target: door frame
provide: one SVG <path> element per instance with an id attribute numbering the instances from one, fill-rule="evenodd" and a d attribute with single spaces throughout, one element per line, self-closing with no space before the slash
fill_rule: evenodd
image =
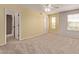
<path id="1" fill-rule="evenodd" d="M 14 34 L 14 28 L 13 30 L 14 22 L 14 14 L 10 12 L 5 11 L 7 12 L 5 12 L 5 17 L 8 15 L 12 15 L 12 33 L 7 35 L 7 37 L 15 35 Z M 6 21 L 7 23 L 7 20 Z"/>
<path id="2" fill-rule="evenodd" d="M 6 37 L 7 39 L 6 30 L 6 15 L 8 10 L 14 11 L 13 12 L 14 14 L 13 17 L 14 20 L 15 14 L 15 10 L 6 8 L 5 7 L 4 12 L 5 16 L 4 14 L 5 18 L 5 44 L 7 44 L 7 40 Z M 21 40 L 21 13 L 19 11 L 18 14 L 20 14 L 19 19 L 19 34 L 18 32 L 19 36 L 19 40 Z M 15 21 L 13 21 L 13 22 L 14 22 Z"/>
<path id="3" fill-rule="evenodd" d="M 47 15 L 45 13 L 44 18 L 44 33 L 48 33 L 49 27 L 49 20 Z"/>
<path id="4" fill-rule="evenodd" d="M 18 37 L 20 41 L 21 39 L 21 20 L 22 14 L 19 12 L 15 10 L 15 14 L 18 13 L 17 19 L 18 17 L 18 24 L 19 22 L 18 26 L 19 24 L 18 29 L 18 31 L 19 35 L 18 33 L 19 37 Z M 16 23 L 16 22 L 15 21 L 15 23 Z M 17 38 L 17 40 L 18 40 L 18 39 Z"/>

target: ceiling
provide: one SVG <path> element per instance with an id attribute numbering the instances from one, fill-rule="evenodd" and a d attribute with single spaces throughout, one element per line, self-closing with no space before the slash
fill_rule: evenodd
<path id="1" fill-rule="evenodd" d="M 52 4 L 52 7 L 59 7 L 57 8 L 52 8 L 50 12 L 46 12 L 47 14 L 51 14 L 61 12 L 70 10 L 79 9 L 79 4 Z M 45 4 L 23 4 L 25 5 L 21 5 L 31 9 L 41 12 L 45 12 L 44 9 L 43 5 Z"/>

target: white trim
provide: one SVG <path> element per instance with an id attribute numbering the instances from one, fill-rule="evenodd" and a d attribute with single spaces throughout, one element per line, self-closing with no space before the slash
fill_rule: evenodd
<path id="1" fill-rule="evenodd" d="M 5 29 L 5 43 L 3 44 L 1 44 L 1 46 L 7 44 L 7 41 L 6 36 L 7 38 L 6 31 L 6 10 L 8 10 L 6 7 L 5 9 L 4 7 L 4 12 L 5 16 L 4 14 L 5 20 L 5 27 L 4 25 Z M 19 24 L 19 28 L 20 32 L 19 30 L 20 37 L 19 35 L 19 40 L 21 40 L 21 17 L 22 17 L 21 13 L 17 12 L 20 14 Z M 13 10 L 14 14 L 15 14 L 15 10 Z M 12 9 L 8 9 L 10 10 L 12 10 Z"/>
<path id="2" fill-rule="evenodd" d="M 7 34 L 9 35 L 5 35 L 8 37 L 13 36 L 13 34 Z"/>
<path id="3" fill-rule="evenodd" d="M 19 23 L 19 40 L 21 40 L 21 20 L 22 14 L 19 12 L 15 10 L 16 11 L 14 12 L 19 14 L 19 19 L 18 17 L 19 21 L 18 19 Z"/>
<path id="4" fill-rule="evenodd" d="M 5 43 L 0 44 L 0 46 L 6 45 L 6 41 Z"/>
<path id="5" fill-rule="evenodd" d="M 5 29 L 5 44 L 7 44 L 6 33 L 6 9 L 4 9 L 4 12 L 5 16 L 4 14 L 5 20 L 5 27 L 4 25 Z"/>
<path id="6" fill-rule="evenodd" d="M 19 11 L 19 40 L 21 40 L 21 23 L 22 15 Z"/>
<path id="7" fill-rule="evenodd" d="M 44 32 L 42 33 L 36 34 L 32 36 L 30 36 L 26 38 L 22 38 L 22 40 L 34 38 L 42 35 L 47 34 Z"/>
<path id="8" fill-rule="evenodd" d="M 14 34 L 14 28 L 13 30 L 14 22 L 14 13 L 12 9 L 5 9 L 5 16 L 8 15 L 12 15 L 12 33 L 7 35 L 9 38 L 9 36 L 13 36 Z"/>
<path id="9" fill-rule="evenodd" d="M 48 23 L 48 16 L 46 14 L 44 17 L 44 32 L 47 33 L 48 31 L 49 24 Z"/>

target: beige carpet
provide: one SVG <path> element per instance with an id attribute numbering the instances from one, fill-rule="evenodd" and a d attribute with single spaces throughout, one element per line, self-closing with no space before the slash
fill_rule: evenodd
<path id="1" fill-rule="evenodd" d="M 27 54 L 25 53 L 30 54 L 41 54 L 39 53 L 44 54 L 50 54 L 55 53 L 53 54 L 67 53 L 79 53 L 79 39 L 74 39 L 67 37 L 63 36 L 50 33 L 48 34 L 42 35 L 31 39 L 21 40 L 23 41 L 18 41 L 14 40 L 13 42 L 13 40 L 7 43 L 7 45 L 0 47 L 0 53 L 13 54 Z"/>

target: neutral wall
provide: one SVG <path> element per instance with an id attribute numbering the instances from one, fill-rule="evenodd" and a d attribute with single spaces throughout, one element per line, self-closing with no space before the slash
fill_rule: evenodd
<path id="1" fill-rule="evenodd" d="M 21 23 L 22 21 L 21 25 L 22 29 L 21 28 L 22 32 L 20 33 L 22 33 L 22 37 L 23 39 L 27 39 L 32 37 L 40 35 L 44 33 L 44 14 L 39 12 L 34 12 L 33 10 L 25 9 L 25 7 L 22 11 L 23 14 L 21 15 L 23 16 L 22 19 Z"/>
<path id="2" fill-rule="evenodd" d="M 3 10 L 5 9 L 1 8 L 0 9 L 0 45 L 4 45 L 5 41 L 5 24 L 4 15 L 4 11 Z"/>
<path id="3" fill-rule="evenodd" d="M 56 23 L 60 25 L 57 27 L 58 31 L 56 30 L 54 31 L 50 28 L 51 29 L 53 33 L 57 33 L 57 34 L 69 37 L 75 38 L 79 38 L 79 31 L 68 31 L 67 28 L 67 15 L 70 14 L 79 13 L 79 10 L 74 10 L 70 11 L 62 12 L 58 14 L 53 14 L 50 16 L 55 16 L 59 15 L 59 17 L 57 17 L 57 20 L 59 19 L 59 21 L 57 21 L 58 22 Z M 50 18 L 49 21 L 51 20 Z M 51 23 L 50 22 L 50 24 L 51 24 Z"/>
<path id="4" fill-rule="evenodd" d="M 44 18 L 45 14 L 43 13 L 42 13 L 32 10 L 29 9 L 19 5 L 0 5 L 0 45 L 4 45 L 5 43 L 5 25 L 6 27 L 5 20 L 5 8 L 7 8 L 18 11 L 19 12 L 22 14 L 21 21 L 21 40 L 35 37 L 36 36 L 43 34 L 45 29 L 44 28 Z"/>

